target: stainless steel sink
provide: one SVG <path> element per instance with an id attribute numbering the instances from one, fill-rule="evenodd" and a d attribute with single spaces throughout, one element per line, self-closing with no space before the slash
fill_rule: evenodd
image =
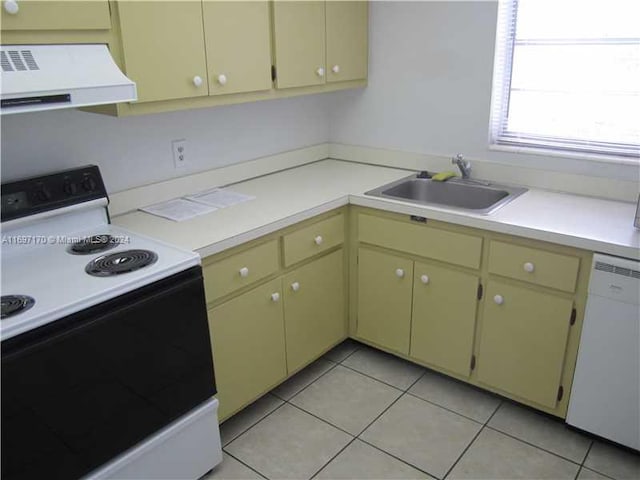
<path id="1" fill-rule="evenodd" d="M 466 210 L 474 213 L 489 214 L 529 190 L 525 188 L 501 185 L 482 181 L 456 178 L 441 182 L 413 175 L 408 177 L 382 186 L 365 193 L 366 195 L 407 201 L 427 205 L 433 205 Z"/>

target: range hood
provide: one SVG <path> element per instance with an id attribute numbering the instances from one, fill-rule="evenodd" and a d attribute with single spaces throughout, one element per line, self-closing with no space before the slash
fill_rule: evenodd
<path id="1" fill-rule="evenodd" d="M 105 44 L 73 45 L 1 45 L 0 50 L 1 60 L 0 111 L 3 115 L 16 113 L 40 111 L 124 102 L 135 101 L 137 97 L 135 84 L 121 72 L 111 56 Z"/>

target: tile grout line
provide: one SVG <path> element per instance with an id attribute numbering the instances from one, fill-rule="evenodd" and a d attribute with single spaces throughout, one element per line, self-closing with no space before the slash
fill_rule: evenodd
<path id="1" fill-rule="evenodd" d="M 286 403 L 284 402 L 277 406 L 255 422 L 235 436 L 230 440 L 224 444 L 223 448 L 225 448 L 229 445 L 247 432 L 259 423 L 279 409 Z M 247 408 L 255 403 L 255 401 L 246 407 Z M 262 398 L 271 392 L 267 392 Z M 276 399 L 281 400 L 278 396 Z M 232 418 L 234 417 L 229 417 Z"/>
<path id="2" fill-rule="evenodd" d="M 287 399 L 281 397 L 274 393 L 271 393 L 276 389 L 274 388 L 269 393 L 273 395 L 277 398 L 287 403 L 293 398 L 305 390 L 318 380 L 340 365 L 339 363 L 328 361 L 334 364 L 321 374 L 306 385 L 304 387 L 297 391 Z M 305 370 L 302 369 L 296 375 L 301 372 Z M 292 377 L 290 378 L 295 378 L 295 375 Z M 286 381 L 279 385 L 279 386 L 286 382 Z"/>
<path id="3" fill-rule="evenodd" d="M 228 446 L 282 407 L 287 404 L 288 404 L 306 413 L 310 413 L 290 403 L 288 400 L 284 399 L 273 393 L 273 389 L 265 394 L 265 396 L 269 394 L 282 401 L 282 403 L 257 421 L 239 433 L 226 443 L 222 448 L 225 453 L 257 473 L 264 478 L 269 478 L 264 475 L 243 462 L 229 453 L 226 449 Z M 314 383 L 320 378 L 342 363 L 340 362 L 335 362 L 328 359 L 324 359 L 334 364 L 319 376 L 291 397 L 292 398 Z M 356 347 L 350 354 L 341 361 L 345 360 L 350 356 L 354 354 L 360 347 Z M 314 416 L 315 417 L 336 428 L 339 428 L 324 420 Z M 353 435 L 341 429 L 340 430 L 353 437 Z"/>
<path id="4" fill-rule="evenodd" d="M 482 425 L 480 429 L 470 442 L 465 448 L 445 474 L 441 479 L 446 479 L 451 473 L 456 466 L 475 442 L 479 436 L 485 428 L 501 407 L 505 401 L 500 401 L 496 408 L 486 421 Z"/>
<path id="5" fill-rule="evenodd" d="M 410 463 L 405 460 L 398 457 L 391 453 L 386 451 L 362 438 L 362 434 L 370 427 L 392 407 L 396 403 L 405 395 L 408 395 L 408 390 L 414 386 L 420 379 L 426 375 L 427 371 L 425 369 L 422 374 L 404 390 L 402 394 L 395 400 L 361 431 L 356 438 L 360 441 L 381 452 L 414 469 L 436 479 L 437 477 L 417 466 Z"/>
<path id="6" fill-rule="evenodd" d="M 269 480 L 267 476 L 264 475 L 260 472 L 254 468 L 244 462 L 235 456 L 228 452 L 223 449 L 224 453 L 225 453 L 229 456 L 254 472 L 264 479 Z"/>
<path id="7" fill-rule="evenodd" d="M 314 473 L 308 478 L 311 480 L 313 479 L 325 468 L 337 457 L 353 443 L 357 440 L 357 437 L 353 437 L 350 441 L 333 456 Z"/>
<path id="8" fill-rule="evenodd" d="M 505 432 L 494 427 L 490 425 L 485 425 L 488 429 L 501 434 L 525 444 L 564 460 L 579 466 L 582 466 L 581 463 L 563 456 L 557 453 L 534 444 L 515 436 L 515 435 Z"/>
<path id="9" fill-rule="evenodd" d="M 320 417 L 288 401 L 284 402 L 295 408 L 314 417 L 315 418 L 331 426 L 352 437 L 352 440 L 335 455 L 324 464 L 311 478 L 315 476 L 338 456 L 343 451 L 356 440 L 362 441 L 373 447 L 374 447 L 360 438 L 360 435 L 374 423 L 407 392 L 396 388 L 402 393 L 397 398 L 369 423 L 363 428 L 359 434 L 355 435 L 333 424 L 327 420 Z M 422 375 L 413 382 L 407 389 L 411 388 L 415 383 L 419 381 L 426 372 L 425 370 Z M 343 359 L 343 361 L 353 354 L 358 350 L 354 350 L 351 354 Z M 386 454 L 392 456 L 387 452 L 376 447 L 377 449 Z M 429 475 L 428 472 L 425 472 L 415 467 L 418 470 Z M 317 381 L 319 378 L 309 384 L 308 386 Z M 398 460 L 406 464 L 407 463 L 399 459 Z"/>
<path id="10" fill-rule="evenodd" d="M 403 392 L 406 392 L 406 390 L 399 387 L 395 385 L 393 385 L 373 376 L 358 370 L 354 368 L 344 364 L 339 365 L 343 367 L 367 377 L 388 386 L 396 389 Z M 423 377 L 425 373 L 421 373 L 419 378 L 418 379 Z M 412 383 L 409 388 L 414 384 Z"/>
<path id="11" fill-rule="evenodd" d="M 430 404 L 440 408 L 463 418 L 474 422 L 481 425 L 487 424 L 478 420 L 460 413 L 460 412 L 453 410 L 435 402 L 421 397 L 411 392 L 407 391 L 406 394 L 412 397 Z M 501 405 L 502 401 L 500 400 L 496 409 Z M 494 415 L 492 414 L 489 418 L 490 418 Z"/>
<path id="12" fill-rule="evenodd" d="M 614 477 L 613 477 L 608 474 L 603 473 L 590 467 L 588 467 L 584 465 L 596 441 L 592 439 L 589 447 L 586 453 L 578 471 L 578 473 L 576 476 L 576 480 L 577 480 L 578 476 L 583 469 L 584 469 L 595 472 L 609 479 L 614 480 L 615 480 Z"/>

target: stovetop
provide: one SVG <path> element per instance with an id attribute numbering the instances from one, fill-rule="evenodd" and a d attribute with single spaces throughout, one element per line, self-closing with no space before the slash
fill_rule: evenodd
<path id="1" fill-rule="evenodd" d="M 200 263 L 199 256 L 156 240 L 141 236 L 109 224 L 104 224 L 67 235 L 53 235 L 42 240 L 42 245 L 25 244 L 21 247 L 17 245 L 3 245 L 1 268 L 2 282 L 2 295 L 25 295 L 31 297 L 36 301 L 30 308 L 0 320 L 0 336 L 3 340 L 92 306 L 184 270 Z M 122 274 L 110 276 L 92 275 L 86 272 L 90 265 L 105 257 L 119 258 L 117 254 L 130 251 L 148 251 L 155 260 L 147 265 L 131 271 L 127 261 L 117 264 L 116 269 L 125 270 Z M 73 242 L 93 235 L 112 235 L 117 241 L 109 250 L 88 254 L 79 255 L 69 252 Z M 12 237 L 2 232 L 5 242 Z"/>

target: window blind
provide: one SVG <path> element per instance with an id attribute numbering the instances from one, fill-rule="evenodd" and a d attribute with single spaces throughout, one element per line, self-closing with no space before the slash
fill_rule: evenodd
<path id="1" fill-rule="evenodd" d="M 636 0 L 499 0 L 490 127 L 490 143 L 497 145 L 600 155 L 640 158 L 640 3 Z"/>

